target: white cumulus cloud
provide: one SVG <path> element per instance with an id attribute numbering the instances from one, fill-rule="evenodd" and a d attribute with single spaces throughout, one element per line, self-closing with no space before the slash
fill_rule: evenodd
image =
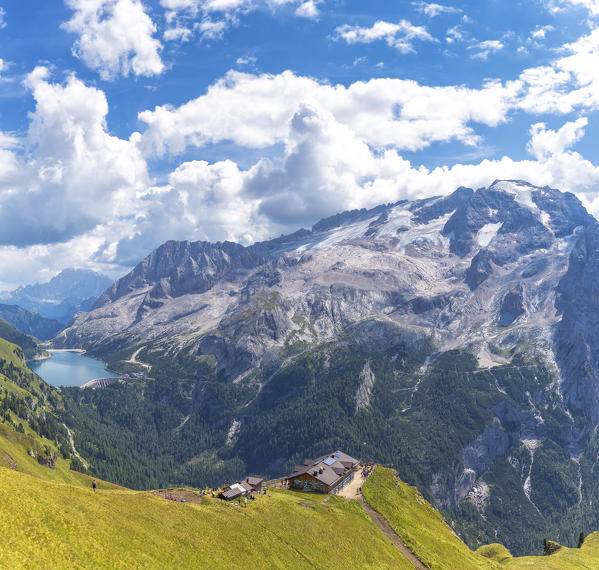
<path id="1" fill-rule="evenodd" d="M 83 83 L 71 75 L 64 84 L 50 83 L 48 70 L 39 66 L 28 77 L 25 83 L 32 93 L 36 103 L 22 153 L 3 150 L 3 175 L 0 180 L 0 244 L 21 246 L 64 242 L 94 229 L 119 212 L 126 216 L 132 209 L 137 192 L 147 185 L 146 163 L 134 144 L 112 136 L 107 132 L 106 121 L 108 106 L 104 93 Z"/>
<path id="2" fill-rule="evenodd" d="M 547 129 L 544 123 L 537 123 L 532 125 L 530 131 L 531 135 L 531 139 L 527 147 L 530 153 L 539 160 L 545 160 L 552 156 L 562 153 L 584 137 L 585 129 L 588 124 L 588 120 L 585 116 L 572 122 L 566 122 L 558 131 Z"/>
<path id="3" fill-rule="evenodd" d="M 470 46 L 467 48 L 470 50 L 477 50 L 471 57 L 477 59 L 486 60 L 491 53 L 495 53 L 501 50 L 505 47 L 501 41 L 497 40 L 486 40 Z"/>
<path id="4" fill-rule="evenodd" d="M 599 0 L 554 0 L 549 3 L 551 11 L 560 11 L 565 9 L 569 7 L 578 6 L 582 7 L 589 11 L 591 15 L 595 16 L 599 15 Z"/>
<path id="5" fill-rule="evenodd" d="M 190 41 L 193 31 L 190 29 L 183 26 L 177 27 L 168 28 L 163 35 L 163 39 L 166 41 L 175 41 L 186 42 Z"/>
<path id="6" fill-rule="evenodd" d="M 395 23 L 379 20 L 374 23 L 371 27 L 364 27 L 346 24 L 335 29 L 335 37 L 344 41 L 349 44 L 364 43 L 371 43 L 379 40 L 383 40 L 390 46 L 405 54 L 410 53 L 416 53 L 412 43 L 416 40 L 431 42 L 437 41 L 430 34 L 425 27 L 413 25 L 410 21 L 405 20 Z"/>
<path id="7" fill-rule="evenodd" d="M 571 112 L 577 108 L 586 108 L 593 109 L 599 106 L 599 76 L 597 63 L 599 56 L 599 27 L 576 41 L 565 45 L 560 51 L 563 55 L 559 56 L 548 65 L 524 70 L 520 77 L 525 89 L 526 94 L 520 105 L 526 111 L 537 113 L 558 113 L 563 114 Z"/>
<path id="8" fill-rule="evenodd" d="M 321 83 L 311 78 L 298 76 L 288 71 L 276 75 L 264 74 L 258 75 L 232 71 L 210 87 L 205 94 L 179 107 L 163 106 L 140 113 L 139 119 L 148 126 L 139 137 L 139 143 L 146 154 L 178 154 L 190 146 L 201 146 L 222 141 L 231 141 L 240 146 L 262 148 L 286 141 L 288 123 L 302 104 L 312 104 L 331 112 L 336 119 L 351 128 L 362 140 L 379 149 L 391 145 L 401 149 L 418 150 L 436 141 L 459 140 L 469 145 L 479 141 L 470 123 L 494 126 L 506 121 L 508 110 L 514 106 L 518 85 L 489 82 L 480 89 L 470 89 L 460 86 L 434 87 L 421 86 L 416 81 L 395 79 L 374 79 L 345 86 Z"/>
<path id="9" fill-rule="evenodd" d="M 555 30 L 554 26 L 550 25 L 543 26 L 539 26 L 531 32 L 531 39 L 537 41 L 543 41 L 546 37 L 547 33 L 551 32 Z"/>
<path id="10" fill-rule="evenodd" d="M 120 75 L 152 76 L 160 74 L 165 68 L 160 56 L 161 43 L 153 36 L 157 29 L 140 0 L 65 0 L 68 7 L 74 11 L 72 18 L 63 25 L 65 29 L 78 35 L 72 52 L 91 68 L 97 70 L 103 79 L 112 79 Z"/>
<path id="11" fill-rule="evenodd" d="M 307 0 L 298 6 L 294 13 L 298 16 L 310 19 L 316 19 L 319 15 L 319 11 L 316 4 L 314 0 Z"/>
<path id="12" fill-rule="evenodd" d="M 189 36 L 178 35 L 180 29 L 193 30 L 201 40 L 216 40 L 222 38 L 227 30 L 240 24 L 241 16 L 257 10 L 276 10 L 288 5 L 294 8 L 294 14 L 299 17 L 310 19 L 317 19 L 319 15 L 318 4 L 323 0 L 160 0 L 160 5 L 167 10 L 166 19 L 170 27 L 165 33 L 165 39 L 180 39 L 188 42 Z"/>
<path id="13" fill-rule="evenodd" d="M 416 9 L 430 18 L 433 18 L 442 14 L 456 14 L 464 12 L 460 9 L 452 6 L 442 5 L 435 3 L 421 1 L 412 3 L 416 8 Z"/>

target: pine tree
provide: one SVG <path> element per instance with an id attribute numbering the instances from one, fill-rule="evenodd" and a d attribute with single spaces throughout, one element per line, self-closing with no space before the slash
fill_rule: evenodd
<path id="1" fill-rule="evenodd" d="M 582 531 L 579 535 L 578 542 L 578 548 L 581 548 L 584 542 L 585 537 L 583 532 Z"/>

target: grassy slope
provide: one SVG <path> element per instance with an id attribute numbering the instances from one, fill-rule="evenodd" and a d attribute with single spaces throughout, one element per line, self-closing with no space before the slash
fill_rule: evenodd
<path id="1" fill-rule="evenodd" d="M 0 467 L 0 526 L 3 530 L 0 567 L 77 567 L 110 568 L 118 567 L 237 568 L 340 568 L 345 567 L 406 568 L 410 566 L 363 512 L 357 502 L 332 497 L 326 504 L 321 496 L 285 491 L 274 492 L 272 497 L 260 497 L 246 508 L 235 507 L 215 499 L 206 499 L 202 505 L 174 503 L 145 492 L 100 489 L 95 495 L 91 489 L 45 481 Z M 300 506 L 299 501 L 312 507 Z"/>
<path id="2" fill-rule="evenodd" d="M 27 378 L 27 390 L 16 385 L 13 378 L 9 378 L 0 371 L 0 388 L 5 388 L 11 393 L 17 393 L 26 396 L 30 393 L 39 391 L 43 381 L 28 368 L 23 360 L 23 351 L 21 347 L 11 342 L 6 340 L 0 334 L 0 359 L 6 361 L 7 365 L 12 364 L 15 370 L 23 375 Z"/>
<path id="3" fill-rule="evenodd" d="M 496 562 L 472 552 L 453 532 L 440 514 L 421 497 L 417 489 L 406 484 L 397 478 L 391 469 L 377 468 L 364 485 L 364 496 L 371 506 L 384 516 L 392 527 L 425 565 L 432 569 L 452 569 L 461 570 L 500 567 Z"/>
<path id="4" fill-rule="evenodd" d="M 55 442 L 49 440 L 34 432 L 26 421 L 11 414 L 14 421 L 23 425 L 25 433 L 18 433 L 7 423 L 0 423 L 0 467 L 9 467 L 21 472 L 43 479 L 77 485 L 90 486 L 91 478 L 86 475 L 70 470 L 70 460 L 66 460 L 61 457 Z M 0 372 L 0 390 L 4 390 L 19 397 L 25 398 L 34 394 L 40 394 L 43 388 L 43 381 L 28 369 L 22 359 L 22 352 L 18 346 L 0 338 L 0 358 L 13 365 L 15 372 L 21 374 L 21 379 L 28 389 L 17 385 L 11 378 Z M 28 454 L 32 450 L 38 450 L 46 446 L 57 454 L 56 469 L 51 469 L 42 465 Z M 119 486 L 105 483 L 114 488 L 120 488 Z"/>
<path id="5" fill-rule="evenodd" d="M 425 564 L 433 569 L 460 569 L 507 568 L 512 569 L 529 568 L 539 570 L 595 569 L 599 567 L 599 531 L 587 536 L 581 549 L 563 547 L 556 553 L 550 556 L 535 556 L 513 557 L 503 545 L 497 544 L 486 545 L 473 552 L 462 541 L 457 538 L 439 513 L 423 500 L 416 489 L 407 485 L 395 477 L 395 473 L 391 469 L 377 468 L 364 486 L 364 494 L 369 503 L 387 519 L 389 523 Z"/>
<path id="6" fill-rule="evenodd" d="M 31 336 L 23 334 L 10 324 L 0 318 L 0 338 L 7 340 L 9 342 L 19 345 L 23 350 L 27 358 L 31 358 L 39 352 L 36 340 Z"/>
<path id="7" fill-rule="evenodd" d="M 0 526 L 3 530 L 3 541 L 0 550 L 0 567 L 160 568 L 165 567 L 190 568 L 411 568 L 409 564 L 371 522 L 357 502 L 332 497 L 324 504 L 322 495 L 273 490 L 272 497 L 260 496 L 245 509 L 207 497 L 202 504 L 184 504 L 168 501 L 149 493 L 111 487 L 101 481 L 98 492 L 94 494 L 90 487 L 56 482 L 0 467 Z M 430 568 L 528 568 L 545 569 L 596 568 L 599 557 L 599 533 L 590 534 L 581 549 L 563 549 L 551 556 L 512 558 L 502 545 L 487 545 L 474 553 L 455 536 L 439 514 L 414 489 L 395 479 L 392 471 L 379 468 L 365 485 L 365 495 Z"/>
<path id="8" fill-rule="evenodd" d="M 599 532 L 594 532 L 586 538 L 581 549 L 563 547 L 556 553 L 550 556 L 529 556 L 512 558 L 503 546 L 495 544 L 482 547 L 476 551 L 480 554 L 501 562 L 503 567 L 511 569 L 530 568 L 545 570 L 557 570 L 584 569 L 595 570 L 599 565 Z"/>
<path id="9" fill-rule="evenodd" d="M 70 460 L 66 460 L 59 456 L 56 463 L 56 469 L 51 469 L 39 464 L 37 460 L 31 457 L 28 453 L 31 449 L 46 445 L 56 452 L 56 446 L 51 442 L 34 434 L 28 430 L 28 434 L 21 434 L 12 429 L 8 425 L 0 423 L 0 467 L 10 467 L 15 461 L 16 465 L 15 470 L 44 480 L 87 486 L 91 486 L 91 478 L 84 474 L 70 470 Z M 106 486 L 117 489 L 121 487 L 106 482 Z"/>

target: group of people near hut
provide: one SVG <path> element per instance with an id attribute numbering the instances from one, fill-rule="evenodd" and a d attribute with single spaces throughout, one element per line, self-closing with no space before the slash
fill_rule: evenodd
<path id="1" fill-rule="evenodd" d="M 364 479 L 368 478 L 370 474 L 374 471 L 375 466 L 373 463 L 369 463 L 363 467 L 361 474 Z"/>
<path id="2" fill-rule="evenodd" d="M 168 500 L 171 500 L 177 502 L 185 502 L 185 500 L 184 498 L 180 498 L 180 499 L 172 495 L 165 495 L 164 498 Z"/>

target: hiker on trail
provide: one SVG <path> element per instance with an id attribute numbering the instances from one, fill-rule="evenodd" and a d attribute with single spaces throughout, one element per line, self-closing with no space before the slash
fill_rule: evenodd
<path id="1" fill-rule="evenodd" d="M 93 480 L 92 485 L 94 493 L 95 491 L 96 493 L 97 484 L 96 480 Z"/>

